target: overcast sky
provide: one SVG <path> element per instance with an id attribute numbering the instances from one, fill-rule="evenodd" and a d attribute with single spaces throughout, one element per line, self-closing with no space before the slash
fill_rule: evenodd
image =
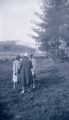
<path id="1" fill-rule="evenodd" d="M 33 38 L 29 38 L 28 35 L 29 34 L 33 33 L 32 32 L 31 28 L 32 26 L 31 22 L 30 21 L 34 19 L 36 19 L 34 13 L 34 11 L 38 11 L 39 10 L 38 8 L 38 4 L 39 0 L 0 0 L 0 41 L 11 40 L 19 40 L 19 43 L 21 43 L 29 45 L 34 46 L 34 40 L 31 39 Z"/>

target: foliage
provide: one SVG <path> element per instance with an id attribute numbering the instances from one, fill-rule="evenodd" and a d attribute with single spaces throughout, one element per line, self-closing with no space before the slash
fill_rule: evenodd
<path id="1" fill-rule="evenodd" d="M 40 23 L 36 22 L 36 28 L 33 28 L 33 30 L 37 35 L 38 36 L 33 35 L 32 37 L 35 39 L 40 43 L 41 43 L 40 49 L 41 49 L 52 52 L 53 53 L 59 53 L 60 51 L 60 45 L 62 48 L 62 42 L 63 40 L 66 44 L 64 45 L 67 45 L 68 44 L 69 34 L 68 35 L 69 31 L 69 14 L 68 16 L 69 10 L 69 5 L 68 0 L 64 1 L 66 0 L 43 0 L 42 3 L 42 12 L 41 14 L 37 13 L 36 14 L 38 18 L 39 16 L 40 21 L 41 19 Z"/>

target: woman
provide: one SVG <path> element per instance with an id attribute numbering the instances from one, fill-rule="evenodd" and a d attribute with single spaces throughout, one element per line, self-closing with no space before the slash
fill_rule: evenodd
<path id="1" fill-rule="evenodd" d="M 19 73 L 18 72 L 20 64 L 20 56 L 17 56 L 13 62 L 13 80 L 12 78 L 14 85 L 14 90 L 19 77 Z"/>
<path id="2" fill-rule="evenodd" d="M 32 64 L 28 57 L 27 53 L 25 53 L 24 57 L 21 63 L 20 69 L 20 73 L 21 79 L 22 89 L 21 93 L 24 93 L 25 91 L 26 88 L 29 93 L 30 91 L 30 86 L 32 85 L 33 81 L 31 70 L 32 66 Z"/>
<path id="3" fill-rule="evenodd" d="M 30 55 L 29 58 L 31 60 L 32 64 L 32 69 L 31 70 L 33 78 L 33 85 L 32 85 L 34 89 L 35 87 L 35 83 L 36 71 L 36 62 L 33 55 Z"/>

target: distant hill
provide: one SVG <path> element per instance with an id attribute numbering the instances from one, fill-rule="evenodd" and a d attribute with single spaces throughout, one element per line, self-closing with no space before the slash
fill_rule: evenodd
<path id="1" fill-rule="evenodd" d="M 7 42 L 0 42 L 0 52 L 21 52 L 25 53 L 24 52 L 32 53 L 36 50 L 35 49 L 24 45 L 19 45 L 17 44 L 13 41 L 10 42 L 6 41 Z"/>

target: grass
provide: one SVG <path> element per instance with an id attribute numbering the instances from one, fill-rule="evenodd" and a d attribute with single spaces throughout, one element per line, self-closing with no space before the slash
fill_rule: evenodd
<path id="1" fill-rule="evenodd" d="M 48 69 L 46 69 L 46 73 L 38 74 L 36 81 L 36 89 L 32 91 L 30 92 L 32 93 L 26 93 L 22 95 L 21 95 L 20 91 L 20 87 L 18 84 L 16 90 L 13 90 L 12 75 L 12 63 L 10 62 L 3 62 L 5 63 L 0 63 L 0 120 L 69 120 L 69 67 L 68 63 L 59 63 L 53 64 L 55 65 Z"/>

